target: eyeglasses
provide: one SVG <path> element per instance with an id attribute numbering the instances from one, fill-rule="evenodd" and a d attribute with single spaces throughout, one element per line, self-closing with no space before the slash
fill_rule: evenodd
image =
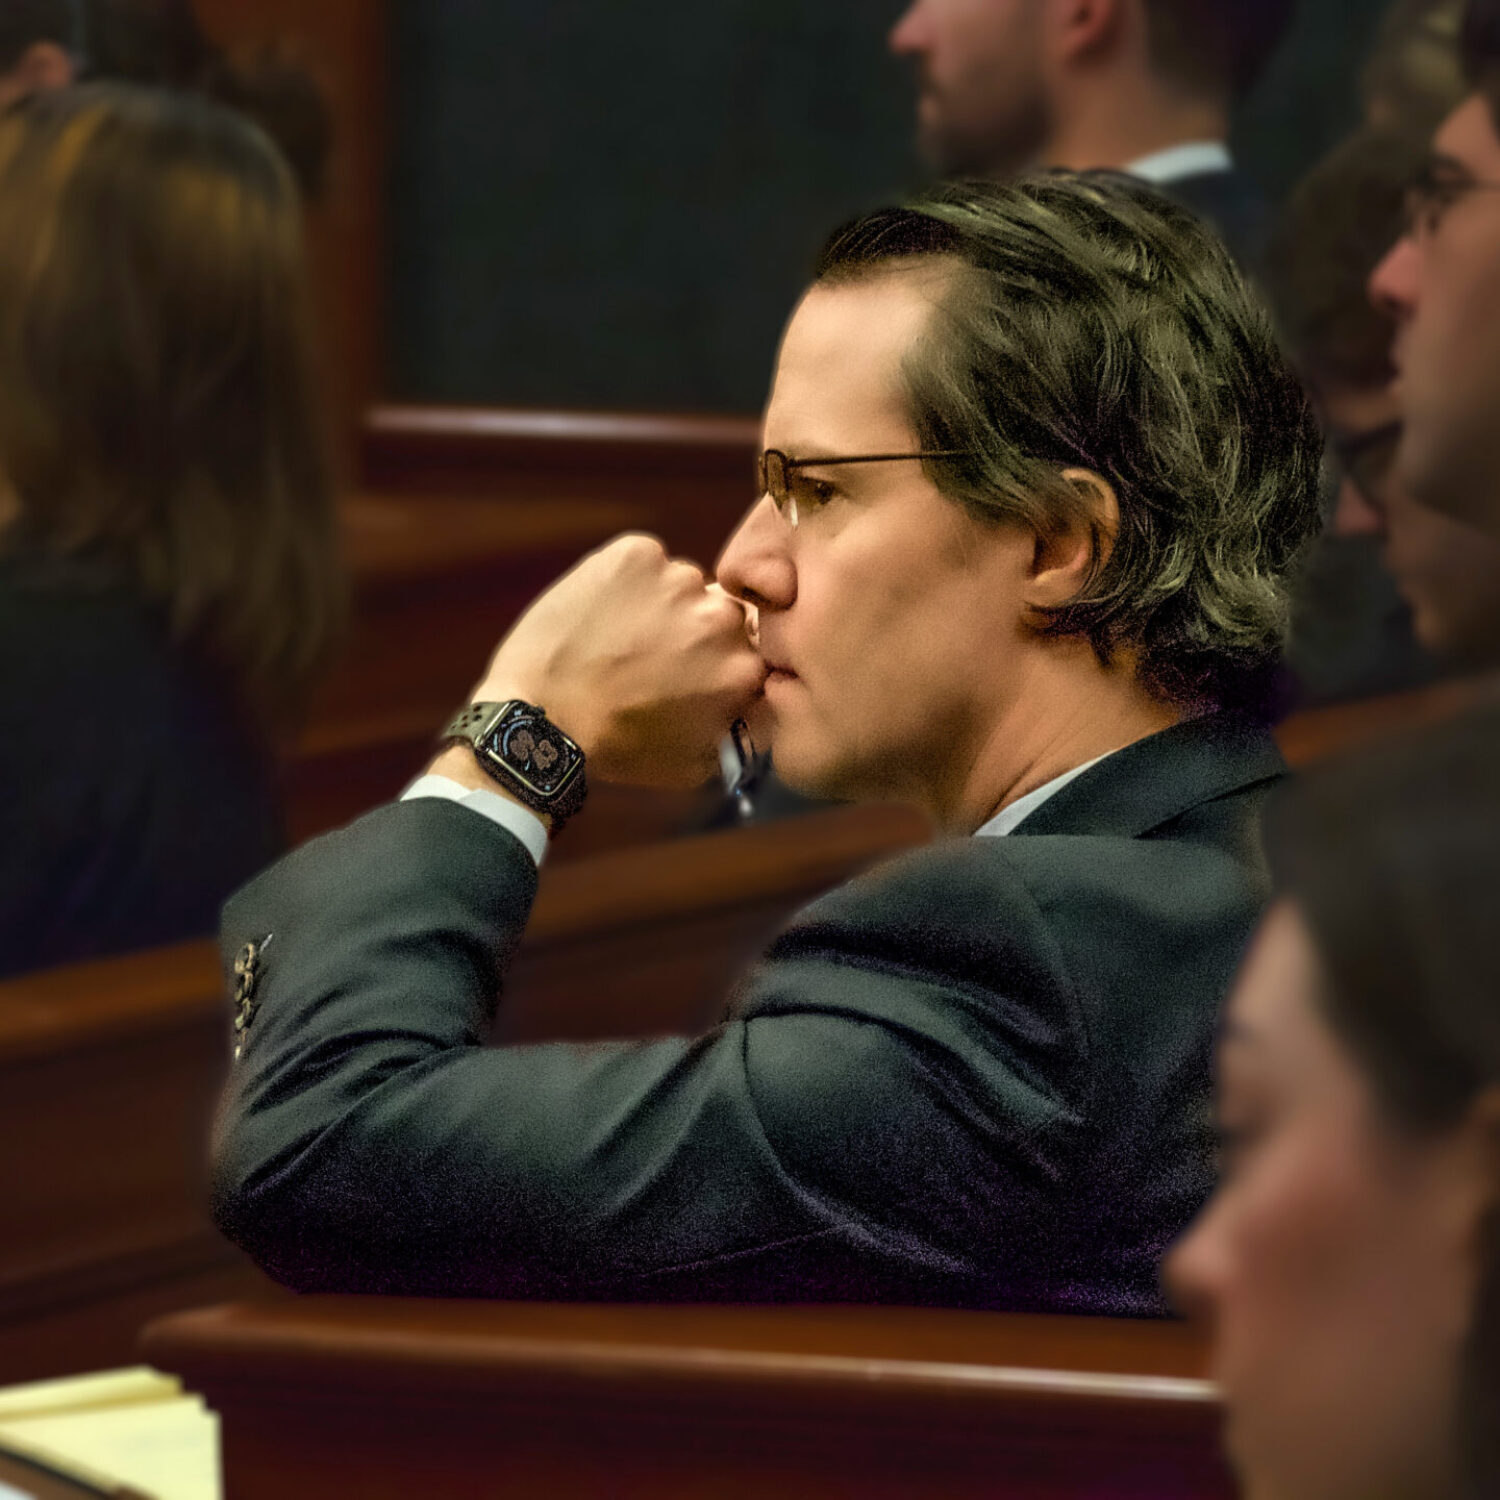
<path id="1" fill-rule="evenodd" d="M 1394 420 L 1367 431 L 1333 438 L 1330 442 L 1332 454 L 1342 472 L 1362 498 L 1377 513 L 1383 515 L 1385 511 L 1384 490 L 1402 431 L 1400 420 Z"/>
<path id="2" fill-rule="evenodd" d="M 1404 198 L 1404 225 L 1407 236 L 1420 242 L 1435 234 L 1447 213 L 1462 199 L 1471 193 L 1500 191 L 1500 183 L 1475 179 L 1455 163 L 1439 158 L 1426 162 L 1407 187 Z"/>
<path id="3" fill-rule="evenodd" d="M 800 498 L 793 490 L 793 477 L 805 468 L 852 464 L 865 464 L 963 456 L 964 450 L 939 450 L 914 453 L 815 458 L 793 460 L 777 449 L 763 451 L 756 461 L 756 479 L 759 494 L 769 496 L 778 511 L 794 531 L 798 527 L 801 508 L 811 509 L 827 497 L 817 493 L 816 489 L 806 490 Z"/>

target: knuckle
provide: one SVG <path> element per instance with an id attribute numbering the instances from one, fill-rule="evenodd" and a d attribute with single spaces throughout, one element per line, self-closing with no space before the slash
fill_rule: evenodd
<path id="1" fill-rule="evenodd" d="M 666 548 L 659 538 L 647 532 L 627 532 L 618 537 L 611 545 L 621 557 L 646 562 L 656 562 L 666 559 Z"/>
<path id="2" fill-rule="evenodd" d="M 735 657 L 726 674 L 726 690 L 740 698 L 753 696 L 763 684 L 766 672 L 758 657 L 746 653 Z"/>

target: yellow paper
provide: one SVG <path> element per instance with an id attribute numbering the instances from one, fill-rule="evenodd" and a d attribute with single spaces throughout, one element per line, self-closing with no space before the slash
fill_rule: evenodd
<path id="1" fill-rule="evenodd" d="M 0 1446 L 43 1462 L 95 1485 L 124 1485 L 156 1500 L 220 1500 L 218 1422 L 197 1396 L 183 1395 L 177 1382 L 150 1370 L 129 1370 L 0 1390 Z"/>

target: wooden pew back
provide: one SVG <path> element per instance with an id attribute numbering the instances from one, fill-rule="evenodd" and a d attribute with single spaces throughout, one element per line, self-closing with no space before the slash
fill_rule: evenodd
<path id="1" fill-rule="evenodd" d="M 0 984 L 0 1137 L 6 1141 L 0 1175 L 8 1231 L 0 1239 L 0 1384 L 128 1361 L 131 1340 L 142 1319 L 200 1297 L 250 1295 L 260 1278 L 212 1229 L 203 1206 L 207 1126 L 227 1060 L 227 1036 L 216 959 L 211 946 L 195 945 L 58 970 Z"/>
<path id="2" fill-rule="evenodd" d="M 385 1500 L 418 1492 L 434 1500 L 481 1494 L 667 1500 L 690 1497 L 946 1497 L 1207 1500 L 1233 1494 L 1217 1448 L 1217 1409 L 1199 1337 L 1183 1325 L 870 1308 L 571 1307 L 309 1298 L 259 1307 L 217 1308 L 181 1315 L 147 1330 L 144 1356 L 203 1393 L 220 1416 L 226 1487 L 240 1500 L 289 1500 L 338 1492 Z"/>
<path id="3" fill-rule="evenodd" d="M 640 515 L 639 525 L 662 537 L 671 551 L 710 568 L 734 526 L 755 499 L 752 462 L 759 447 L 759 422 L 755 417 L 577 412 L 443 406 L 386 405 L 372 408 L 365 420 L 363 480 L 384 491 L 440 490 L 536 503 L 601 502 L 625 505 Z"/>

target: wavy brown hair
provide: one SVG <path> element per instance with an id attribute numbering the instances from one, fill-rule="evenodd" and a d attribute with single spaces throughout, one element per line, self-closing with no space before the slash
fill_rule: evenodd
<path id="1" fill-rule="evenodd" d="M 20 514 L 0 539 L 8 549 L 104 555 L 157 607 L 172 638 L 232 681 L 246 709 L 273 722 L 292 715 L 329 658 L 342 622 L 345 592 L 336 539 L 332 486 L 312 355 L 298 194 L 283 160 L 258 129 L 233 113 L 201 100 L 112 84 L 32 99 L 0 120 L 0 472 Z"/>
<path id="2" fill-rule="evenodd" d="M 1268 316 L 1222 244 L 1190 214 L 1135 180 L 1108 173 L 1048 173 L 999 184 L 975 181 L 941 185 L 903 207 L 877 211 L 837 232 L 824 249 L 815 277 L 832 282 L 870 275 L 925 257 L 957 266 L 928 331 L 908 357 L 904 381 L 919 446 L 937 454 L 924 465 L 938 488 L 977 516 L 1024 525 L 1041 536 L 1080 511 L 1080 494 L 1061 475 L 1078 466 L 1105 477 L 1119 497 L 1120 525 L 1111 550 L 1099 548 L 1093 575 L 1076 600 L 1049 612 L 1048 633 L 1086 637 L 1103 663 L 1130 652 L 1148 690 L 1183 707 L 1261 708 L 1286 639 L 1294 568 L 1317 528 L 1322 439 L 1307 398 L 1277 345 Z"/>

